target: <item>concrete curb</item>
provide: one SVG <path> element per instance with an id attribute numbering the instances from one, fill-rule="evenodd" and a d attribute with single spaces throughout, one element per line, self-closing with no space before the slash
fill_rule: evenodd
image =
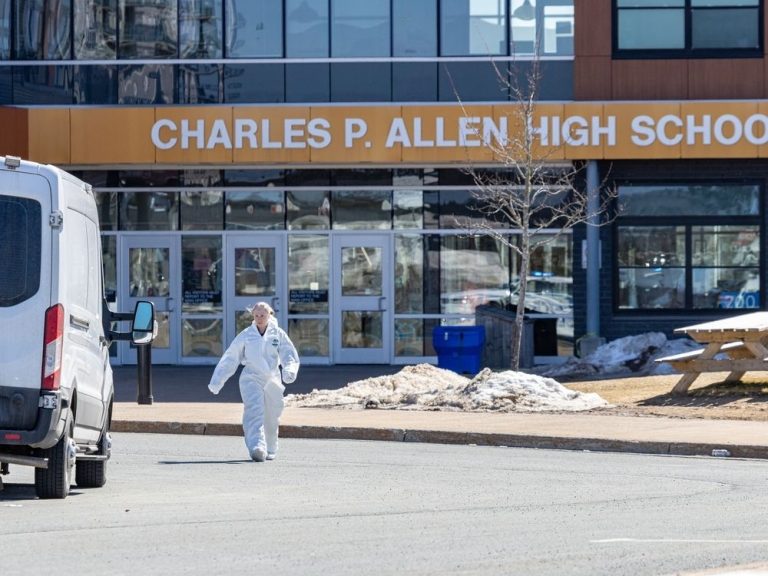
<path id="1" fill-rule="evenodd" d="M 280 436 L 284 438 L 357 440 L 410 442 L 549 449 L 689 456 L 713 456 L 713 450 L 726 450 L 732 458 L 768 459 L 768 446 L 670 442 L 656 441 L 639 441 L 593 438 L 582 438 L 509 434 L 387 428 L 341 427 L 280 425 Z M 242 426 L 238 424 L 216 423 L 193 423 L 121 420 L 112 422 L 111 431 L 117 432 L 243 436 Z"/>

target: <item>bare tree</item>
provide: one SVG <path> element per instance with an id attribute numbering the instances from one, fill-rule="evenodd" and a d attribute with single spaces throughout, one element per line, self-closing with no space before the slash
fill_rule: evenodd
<path id="1" fill-rule="evenodd" d="M 519 369 L 527 287 L 529 281 L 531 257 L 539 249 L 581 224 L 600 226 L 612 221 L 609 210 L 616 196 L 615 190 L 603 187 L 597 202 L 589 201 L 589 191 L 585 190 L 583 174 L 586 164 L 576 165 L 555 159 L 556 149 L 541 145 L 535 126 L 541 73 L 538 60 L 534 58 L 531 62 L 531 69 L 523 74 L 516 74 L 513 66 L 511 74 L 504 74 L 494 64 L 500 83 L 513 95 L 508 124 L 509 130 L 506 139 L 480 137 L 493 155 L 496 168 L 483 170 L 471 164 L 467 170 L 474 182 L 475 209 L 486 217 L 480 222 L 467 220 L 467 226 L 473 235 L 480 233 L 489 235 L 502 244 L 508 246 L 519 259 L 519 283 L 517 292 L 515 326 L 511 348 L 512 369 Z M 520 231 L 512 237 L 499 231 L 499 225 Z"/>

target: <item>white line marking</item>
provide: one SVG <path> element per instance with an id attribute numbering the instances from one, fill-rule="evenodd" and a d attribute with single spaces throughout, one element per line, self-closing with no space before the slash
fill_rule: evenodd
<path id="1" fill-rule="evenodd" d="M 699 543 L 716 544 L 720 543 L 729 544 L 734 543 L 757 544 L 768 544 L 768 540 L 727 539 L 675 539 L 671 538 L 667 539 L 649 539 L 627 538 L 613 538 L 609 539 L 590 540 L 590 543 L 627 543 L 631 542 L 636 543 Z"/>

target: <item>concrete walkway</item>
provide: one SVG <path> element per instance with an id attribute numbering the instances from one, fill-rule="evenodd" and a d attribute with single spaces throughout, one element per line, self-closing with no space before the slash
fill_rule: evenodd
<path id="1" fill-rule="evenodd" d="M 390 410 L 287 408 L 281 419 L 280 437 L 448 443 L 538 448 L 607 451 L 684 455 L 718 455 L 735 457 L 768 459 L 768 423 L 762 422 L 603 415 L 591 413 L 473 413 Z M 153 372 L 153 405 L 136 404 L 136 367 L 117 367 L 115 371 L 116 402 L 113 415 L 112 431 L 228 435 L 242 435 L 241 421 L 242 407 L 236 382 L 230 381 L 218 396 L 211 395 L 206 389 L 213 367 L 154 367 Z M 384 366 L 341 366 L 321 367 L 303 366 L 298 382 L 288 388 L 288 393 L 304 393 L 314 388 L 336 389 L 359 379 L 398 372 L 402 367 Z"/>

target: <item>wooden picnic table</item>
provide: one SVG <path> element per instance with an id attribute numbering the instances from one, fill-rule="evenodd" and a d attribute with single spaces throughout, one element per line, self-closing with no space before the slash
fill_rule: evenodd
<path id="1" fill-rule="evenodd" d="M 746 371 L 768 371 L 768 312 L 755 312 L 675 329 L 675 333 L 686 334 L 697 342 L 706 345 L 701 349 L 661 358 L 656 361 L 668 363 L 683 374 L 673 389 L 673 394 L 685 394 L 691 385 L 702 372 L 728 372 L 727 382 L 739 381 Z M 726 357 L 715 358 L 720 353 Z"/>

